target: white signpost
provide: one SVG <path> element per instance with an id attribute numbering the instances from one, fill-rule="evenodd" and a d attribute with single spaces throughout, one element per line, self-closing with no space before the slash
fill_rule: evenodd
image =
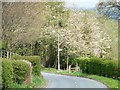
<path id="1" fill-rule="evenodd" d="M 59 33 L 58 36 L 58 70 L 60 70 L 60 51 L 62 51 L 62 49 L 60 49 L 59 37 Z"/>

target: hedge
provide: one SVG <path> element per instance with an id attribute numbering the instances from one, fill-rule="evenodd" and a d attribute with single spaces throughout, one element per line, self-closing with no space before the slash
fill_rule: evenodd
<path id="1" fill-rule="evenodd" d="M 116 61 L 110 60 L 106 60 L 98 58 L 77 58 L 77 61 L 79 65 L 81 70 L 82 70 L 83 73 L 92 74 L 103 76 L 114 78 L 116 78 L 120 77 L 120 68 L 118 68 L 118 62 Z"/>
<path id="2" fill-rule="evenodd" d="M 18 61 L 14 61 L 7 59 L 1 59 L 2 61 L 2 80 L 3 90 L 7 88 L 9 88 L 9 86 L 13 83 L 18 83 L 19 84 L 25 81 L 26 77 L 26 75 L 27 77 L 30 71 L 30 67 L 29 64 L 21 60 L 20 61 L 16 60 Z"/>
<path id="3" fill-rule="evenodd" d="M 87 64 L 89 60 L 89 58 L 85 57 L 87 58 L 81 57 L 83 58 L 77 58 L 78 65 L 79 65 L 81 70 L 82 70 L 83 73 L 88 73 L 88 66 L 87 68 L 88 65 Z"/>
<path id="4" fill-rule="evenodd" d="M 41 75 L 40 72 L 41 65 L 40 61 L 40 57 L 38 56 L 14 56 L 13 58 L 16 60 L 22 60 L 20 59 L 24 60 L 27 60 L 31 62 L 33 67 L 33 71 L 32 69 L 34 75 L 40 76 Z"/>
<path id="5" fill-rule="evenodd" d="M 101 59 L 91 58 L 93 59 L 89 59 L 87 63 L 88 67 L 87 65 L 88 69 L 88 73 L 91 74 L 101 75 L 101 71 L 100 67 L 101 69 L 101 64 L 102 60 Z"/>
<path id="6" fill-rule="evenodd" d="M 12 61 L 13 68 L 14 76 L 13 74 L 14 78 L 13 76 L 14 83 L 15 82 L 19 84 L 23 83 L 25 80 L 25 79 L 29 73 L 30 72 L 30 68 L 29 64 L 21 60 L 19 61 Z"/>
<path id="7" fill-rule="evenodd" d="M 13 81 L 13 73 L 12 62 L 11 61 L 6 59 L 2 59 L 2 79 L 3 89 L 10 87 L 9 86 Z"/>
<path id="8" fill-rule="evenodd" d="M 118 67 L 118 63 L 114 61 L 107 60 L 103 62 L 104 64 L 105 70 L 104 71 L 104 75 L 108 77 L 117 78 L 118 76 L 118 71 L 119 73 Z"/>

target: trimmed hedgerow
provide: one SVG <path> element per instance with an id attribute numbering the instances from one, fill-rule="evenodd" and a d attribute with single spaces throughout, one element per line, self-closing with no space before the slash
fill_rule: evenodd
<path id="1" fill-rule="evenodd" d="M 105 67 L 105 71 L 104 69 L 105 76 L 114 78 L 118 76 L 115 75 L 117 75 L 118 69 L 117 70 L 118 66 L 117 62 L 109 60 L 105 60 L 107 61 L 104 61 Z"/>
<path id="2" fill-rule="evenodd" d="M 82 70 L 83 73 L 89 73 L 88 68 L 88 66 L 89 58 L 78 58 L 77 60 L 81 70 Z"/>
<path id="3" fill-rule="evenodd" d="M 100 75 L 113 78 L 118 78 L 120 75 L 119 71 L 120 73 L 120 69 L 118 67 L 118 62 L 117 61 L 107 60 L 102 59 L 98 58 L 77 58 L 77 60 L 79 64 L 80 68 L 84 74 L 85 73 L 98 75 L 102 76 Z"/>
<path id="4" fill-rule="evenodd" d="M 39 76 L 40 74 L 40 65 L 41 67 L 40 61 L 40 57 L 38 56 L 22 56 L 22 58 L 24 58 L 26 60 L 30 61 L 32 63 L 33 69 L 33 74 Z"/>
<path id="5" fill-rule="evenodd" d="M 88 72 L 89 74 L 93 74 L 100 75 L 101 71 L 101 64 L 102 60 L 97 58 L 98 59 L 94 58 L 90 58 L 92 59 L 89 59 L 87 64 Z"/>
<path id="6" fill-rule="evenodd" d="M 19 57 L 15 56 L 14 55 L 14 59 L 19 60 L 23 59 L 21 60 L 27 60 L 31 62 L 33 67 L 33 71 L 32 69 L 34 75 L 40 76 L 41 75 L 40 72 L 41 65 L 40 61 L 40 57 L 38 56 L 17 56 Z"/>
<path id="7" fill-rule="evenodd" d="M 101 71 L 100 75 L 102 76 L 106 76 L 106 65 L 105 61 L 102 61 L 101 64 L 102 64 L 101 67 Z"/>
<path id="8" fill-rule="evenodd" d="M 26 77 L 29 73 L 30 72 L 30 68 L 29 64 L 21 60 L 17 61 L 19 60 L 15 61 L 12 61 L 13 70 L 14 74 L 13 76 L 15 76 L 13 78 L 14 82 L 18 83 L 19 84 L 24 82 Z"/>
<path id="9" fill-rule="evenodd" d="M 2 79 L 3 89 L 10 87 L 9 86 L 13 81 L 13 73 L 12 62 L 11 61 L 6 59 L 2 59 Z"/>

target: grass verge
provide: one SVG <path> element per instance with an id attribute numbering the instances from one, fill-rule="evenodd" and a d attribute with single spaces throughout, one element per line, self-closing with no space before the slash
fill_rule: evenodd
<path id="1" fill-rule="evenodd" d="M 31 84 L 27 84 L 23 83 L 22 84 L 12 83 L 9 87 L 9 88 L 28 88 L 28 89 L 29 90 L 29 88 L 39 88 L 43 88 L 46 83 L 45 78 L 44 80 L 43 76 L 32 76 L 32 83 Z M 26 90 L 27 90 L 27 89 L 26 89 Z"/>
<path id="2" fill-rule="evenodd" d="M 94 75 L 82 73 L 80 72 L 69 72 L 65 70 L 63 70 L 60 72 L 59 70 L 59 73 L 56 69 L 52 68 L 46 68 L 42 71 L 46 72 L 60 74 L 65 75 L 69 75 L 74 76 L 87 78 L 91 79 L 96 80 L 104 84 L 109 88 L 118 88 L 118 80 L 114 79 L 101 76 Z M 119 82 L 120 84 L 120 81 Z"/>

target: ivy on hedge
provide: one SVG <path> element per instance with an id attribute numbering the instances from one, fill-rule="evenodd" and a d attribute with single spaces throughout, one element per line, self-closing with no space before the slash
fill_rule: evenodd
<path id="1" fill-rule="evenodd" d="M 13 73 L 12 62 L 11 61 L 6 59 L 2 59 L 2 79 L 3 89 L 10 87 L 9 86 L 13 81 Z"/>
<path id="2" fill-rule="evenodd" d="M 22 58 L 31 62 L 33 67 L 33 74 L 37 76 L 40 76 L 40 65 L 41 67 L 40 61 L 40 57 L 38 56 L 22 56 Z"/>
<path id="3" fill-rule="evenodd" d="M 118 62 L 117 61 L 107 60 L 102 59 L 98 58 L 77 58 L 77 62 L 79 63 L 80 69 L 81 69 L 83 73 L 93 74 L 103 76 L 114 78 L 116 78 L 120 77 L 120 68 L 118 68 Z"/>
<path id="4" fill-rule="evenodd" d="M 0 59 L 1 60 L 2 60 L 2 82 L 3 90 L 7 89 L 5 88 L 9 88 L 9 87 L 13 82 L 16 83 L 20 84 L 21 83 L 25 81 L 26 77 L 29 73 L 30 72 L 30 68 L 29 64 L 25 62 L 22 60 L 17 60 L 15 61 L 14 59 L 14 61 L 7 59 Z"/>
<path id="5" fill-rule="evenodd" d="M 14 82 L 15 82 L 19 84 L 24 82 L 25 80 L 25 79 L 29 73 L 30 72 L 30 68 L 29 64 L 21 60 L 17 61 L 12 61 L 13 68 L 14 76 L 13 74 L 14 78 L 13 76 Z"/>
<path id="6" fill-rule="evenodd" d="M 19 55 L 13 57 L 15 58 L 13 59 L 18 60 L 27 60 L 31 62 L 33 67 L 33 71 L 32 69 L 34 75 L 40 76 L 41 75 L 40 70 L 41 67 L 40 58 L 39 56 L 17 56 Z"/>

